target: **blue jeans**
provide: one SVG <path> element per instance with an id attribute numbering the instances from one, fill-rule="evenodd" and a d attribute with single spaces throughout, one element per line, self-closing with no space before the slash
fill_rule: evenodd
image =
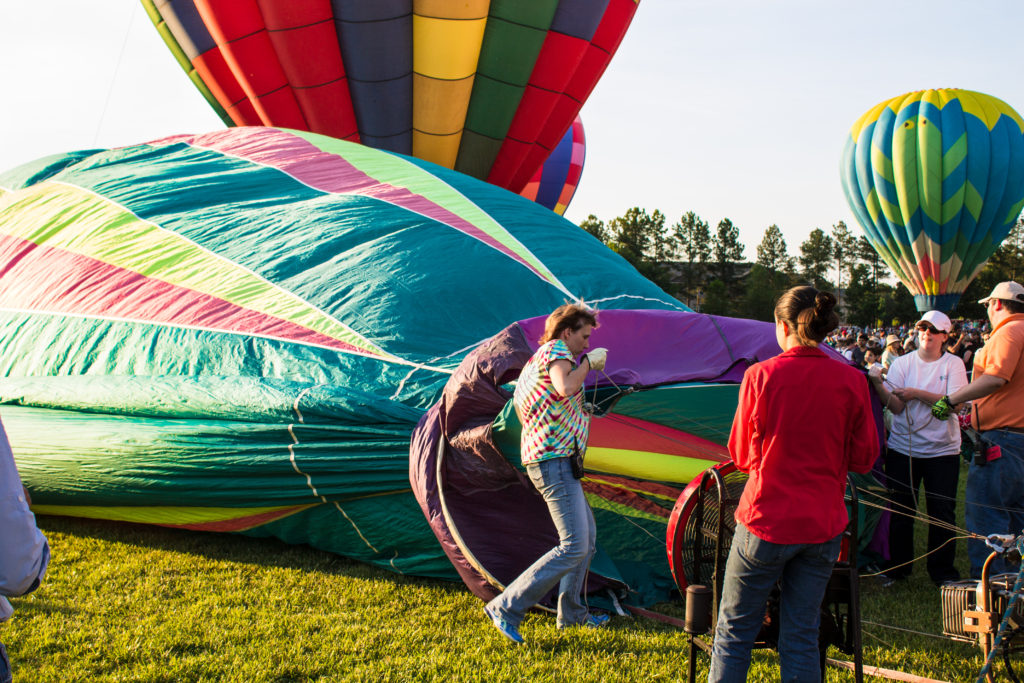
<path id="1" fill-rule="evenodd" d="M 997 429 L 981 432 L 983 438 L 1001 447 L 1002 457 L 980 466 L 970 463 L 965 495 L 966 526 L 969 531 L 985 536 L 996 533 L 1005 534 L 1020 534 L 1024 528 L 1024 452 L 1024 434 Z M 982 567 L 991 550 L 983 541 L 968 539 L 968 553 L 972 578 L 980 578 Z M 991 567 L 990 574 L 1004 573 L 1017 570 L 1005 562 L 1002 557 L 997 557 Z"/>
<path id="2" fill-rule="evenodd" d="M 527 466 L 527 473 L 536 488 L 544 498 L 559 536 L 559 544 L 538 559 L 487 605 L 492 613 L 496 613 L 517 628 L 527 612 L 558 583 L 557 626 L 562 627 L 583 623 L 589 611 L 581 599 L 581 594 L 590 563 L 595 551 L 596 527 L 592 512 L 586 500 L 580 480 L 573 478 L 568 457 L 560 457 Z"/>
<path id="3" fill-rule="evenodd" d="M 9 659 L 4 645 L 0 642 L 0 683 L 12 683 L 12 672 L 10 666 Z"/>
<path id="4" fill-rule="evenodd" d="M 738 523 L 728 558 L 714 641 L 709 681 L 716 681 L 743 683 L 747 678 L 753 644 L 760 630 L 772 588 L 781 579 L 779 652 L 781 668 L 781 680 L 819 683 L 821 679 L 818 644 L 818 633 L 823 597 L 840 550 L 841 536 L 822 543 L 794 544 L 776 544 L 761 539 Z"/>

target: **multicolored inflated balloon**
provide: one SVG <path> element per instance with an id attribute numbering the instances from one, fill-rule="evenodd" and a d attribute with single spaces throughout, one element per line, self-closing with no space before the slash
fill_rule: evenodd
<path id="1" fill-rule="evenodd" d="M 567 300 L 583 299 L 603 308 L 686 310 L 597 240 L 544 207 L 492 185 L 421 160 L 311 133 L 244 126 L 109 150 L 94 150 L 49 157 L 0 175 L 0 412 L 37 512 L 274 537 L 313 546 L 405 573 L 454 578 L 452 567 L 421 512 L 409 483 L 409 438 L 467 353 L 514 322 L 545 315 Z M 650 555 L 663 563 L 663 545 Z M 701 358 L 686 341 L 686 356 Z"/>
<path id="2" fill-rule="evenodd" d="M 552 210 L 563 216 L 576 191 L 581 177 L 585 158 L 585 135 L 581 119 L 578 115 L 573 124 L 547 159 L 520 194 Z"/>
<path id="3" fill-rule="evenodd" d="M 141 0 L 159 31 L 190 77 L 228 125 L 269 125 L 316 132 L 426 159 L 517 192 L 523 188 L 568 129 L 618 47 L 640 0 L 544 0 L 525 2 L 418 0 L 231 0 Z"/>
<path id="4" fill-rule="evenodd" d="M 847 200 L 873 247 L 914 296 L 918 310 L 950 310 L 1016 222 L 1024 204 L 1024 121 L 1010 106 L 995 97 L 967 90 L 940 89 L 913 92 L 879 103 L 856 121 L 844 148 L 840 171 Z"/>

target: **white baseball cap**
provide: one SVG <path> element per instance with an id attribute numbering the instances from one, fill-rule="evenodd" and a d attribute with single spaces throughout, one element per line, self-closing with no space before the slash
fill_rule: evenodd
<path id="1" fill-rule="evenodd" d="M 1005 281 L 996 285 L 989 296 L 978 301 L 979 304 L 987 304 L 989 300 L 993 299 L 1014 300 L 1024 303 L 1024 286 L 1021 285 L 1014 281 Z"/>
<path id="2" fill-rule="evenodd" d="M 952 326 L 949 317 L 945 314 L 936 310 L 925 312 L 918 322 L 926 322 L 930 324 L 939 331 L 948 333 L 951 329 Z"/>

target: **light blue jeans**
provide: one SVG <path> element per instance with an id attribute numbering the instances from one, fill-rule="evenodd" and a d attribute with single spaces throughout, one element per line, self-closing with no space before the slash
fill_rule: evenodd
<path id="1" fill-rule="evenodd" d="M 985 536 L 992 534 L 1020 534 L 1024 528 L 1024 444 L 1024 434 L 997 429 L 981 432 L 985 439 L 1001 447 L 1002 456 L 981 466 L 971 463 L 969 467 L 965 498 L 966 524 L 968 531 Z M 969 539 L 967 544 L 972 578 L 980 578 L 983 565 L 991 550 L 981 540 Z M 999 557 L 995 559 L 990 569 L 991 575 L 1017 570 Z"/>
<path id="2" fill-rule="evenodd" d="M 538 559 L 487 605 L 495 613 L 517 628 L 527 612 L 558 583 L 557 626 L 564 627 L 583 623 L 589 611 L 580 598 L 584 583 L 595 549 L 596 525 L 580 481 L 573 477 L 568 457 L 560 457 L 527 466 L 527 473 L 536 488 L 544 498 L 559 536 L 559 544 Z"/>
<path id="3" fill-rule="evenodd" d="M 821 680 L 818 641 L 821 607 L 825 591 L 840 550 L 841 535 L 823 543 L 793 544 L 777 544 L 760 539 L 738 522 L 727 563 L 714 642 L 709 681 L 746 682 L 752 647 L 761 627 L 770 593 L 776 582 L 781 579 L 779 651 L 782 681 L 817 683 Z"/>

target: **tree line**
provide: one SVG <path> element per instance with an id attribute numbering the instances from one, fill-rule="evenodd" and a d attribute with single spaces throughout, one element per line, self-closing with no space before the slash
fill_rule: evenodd
<path id="1" fill-rule="evenodd" d="M 793 256 L 777 224 L 768 225 L 756 250 L 756 261 L 744 261 L 745 245 L 739 241 L 739 228 L 728 218 L 721 219 L 713 231 L 708 222 L 690 210 L 669 227 L 664 213 L 634 207 L 606 223 L 591 213 L 579 226 L 629 261 L 643 275 L 693 309 L 705 313 L 773 321 L 774 302 L 785 289 L 802 283 L 837 293 L 844 322 L 862 327 L 912 323 L 919 316 L 911 294 L 902 283 L 890 284 L 890 269 L 864 236 L 855 234 L 841 219 L 827 231 L 815 227 Z M 969 286 L 951 315 L 955 318 L 985 319 L 985 310 L 976 301 L 988 294 L 996 283 L 1011 279 L 1020 282 L 1024 274 L 1024 222 L 1020 219 L 976 279 Z"/>

